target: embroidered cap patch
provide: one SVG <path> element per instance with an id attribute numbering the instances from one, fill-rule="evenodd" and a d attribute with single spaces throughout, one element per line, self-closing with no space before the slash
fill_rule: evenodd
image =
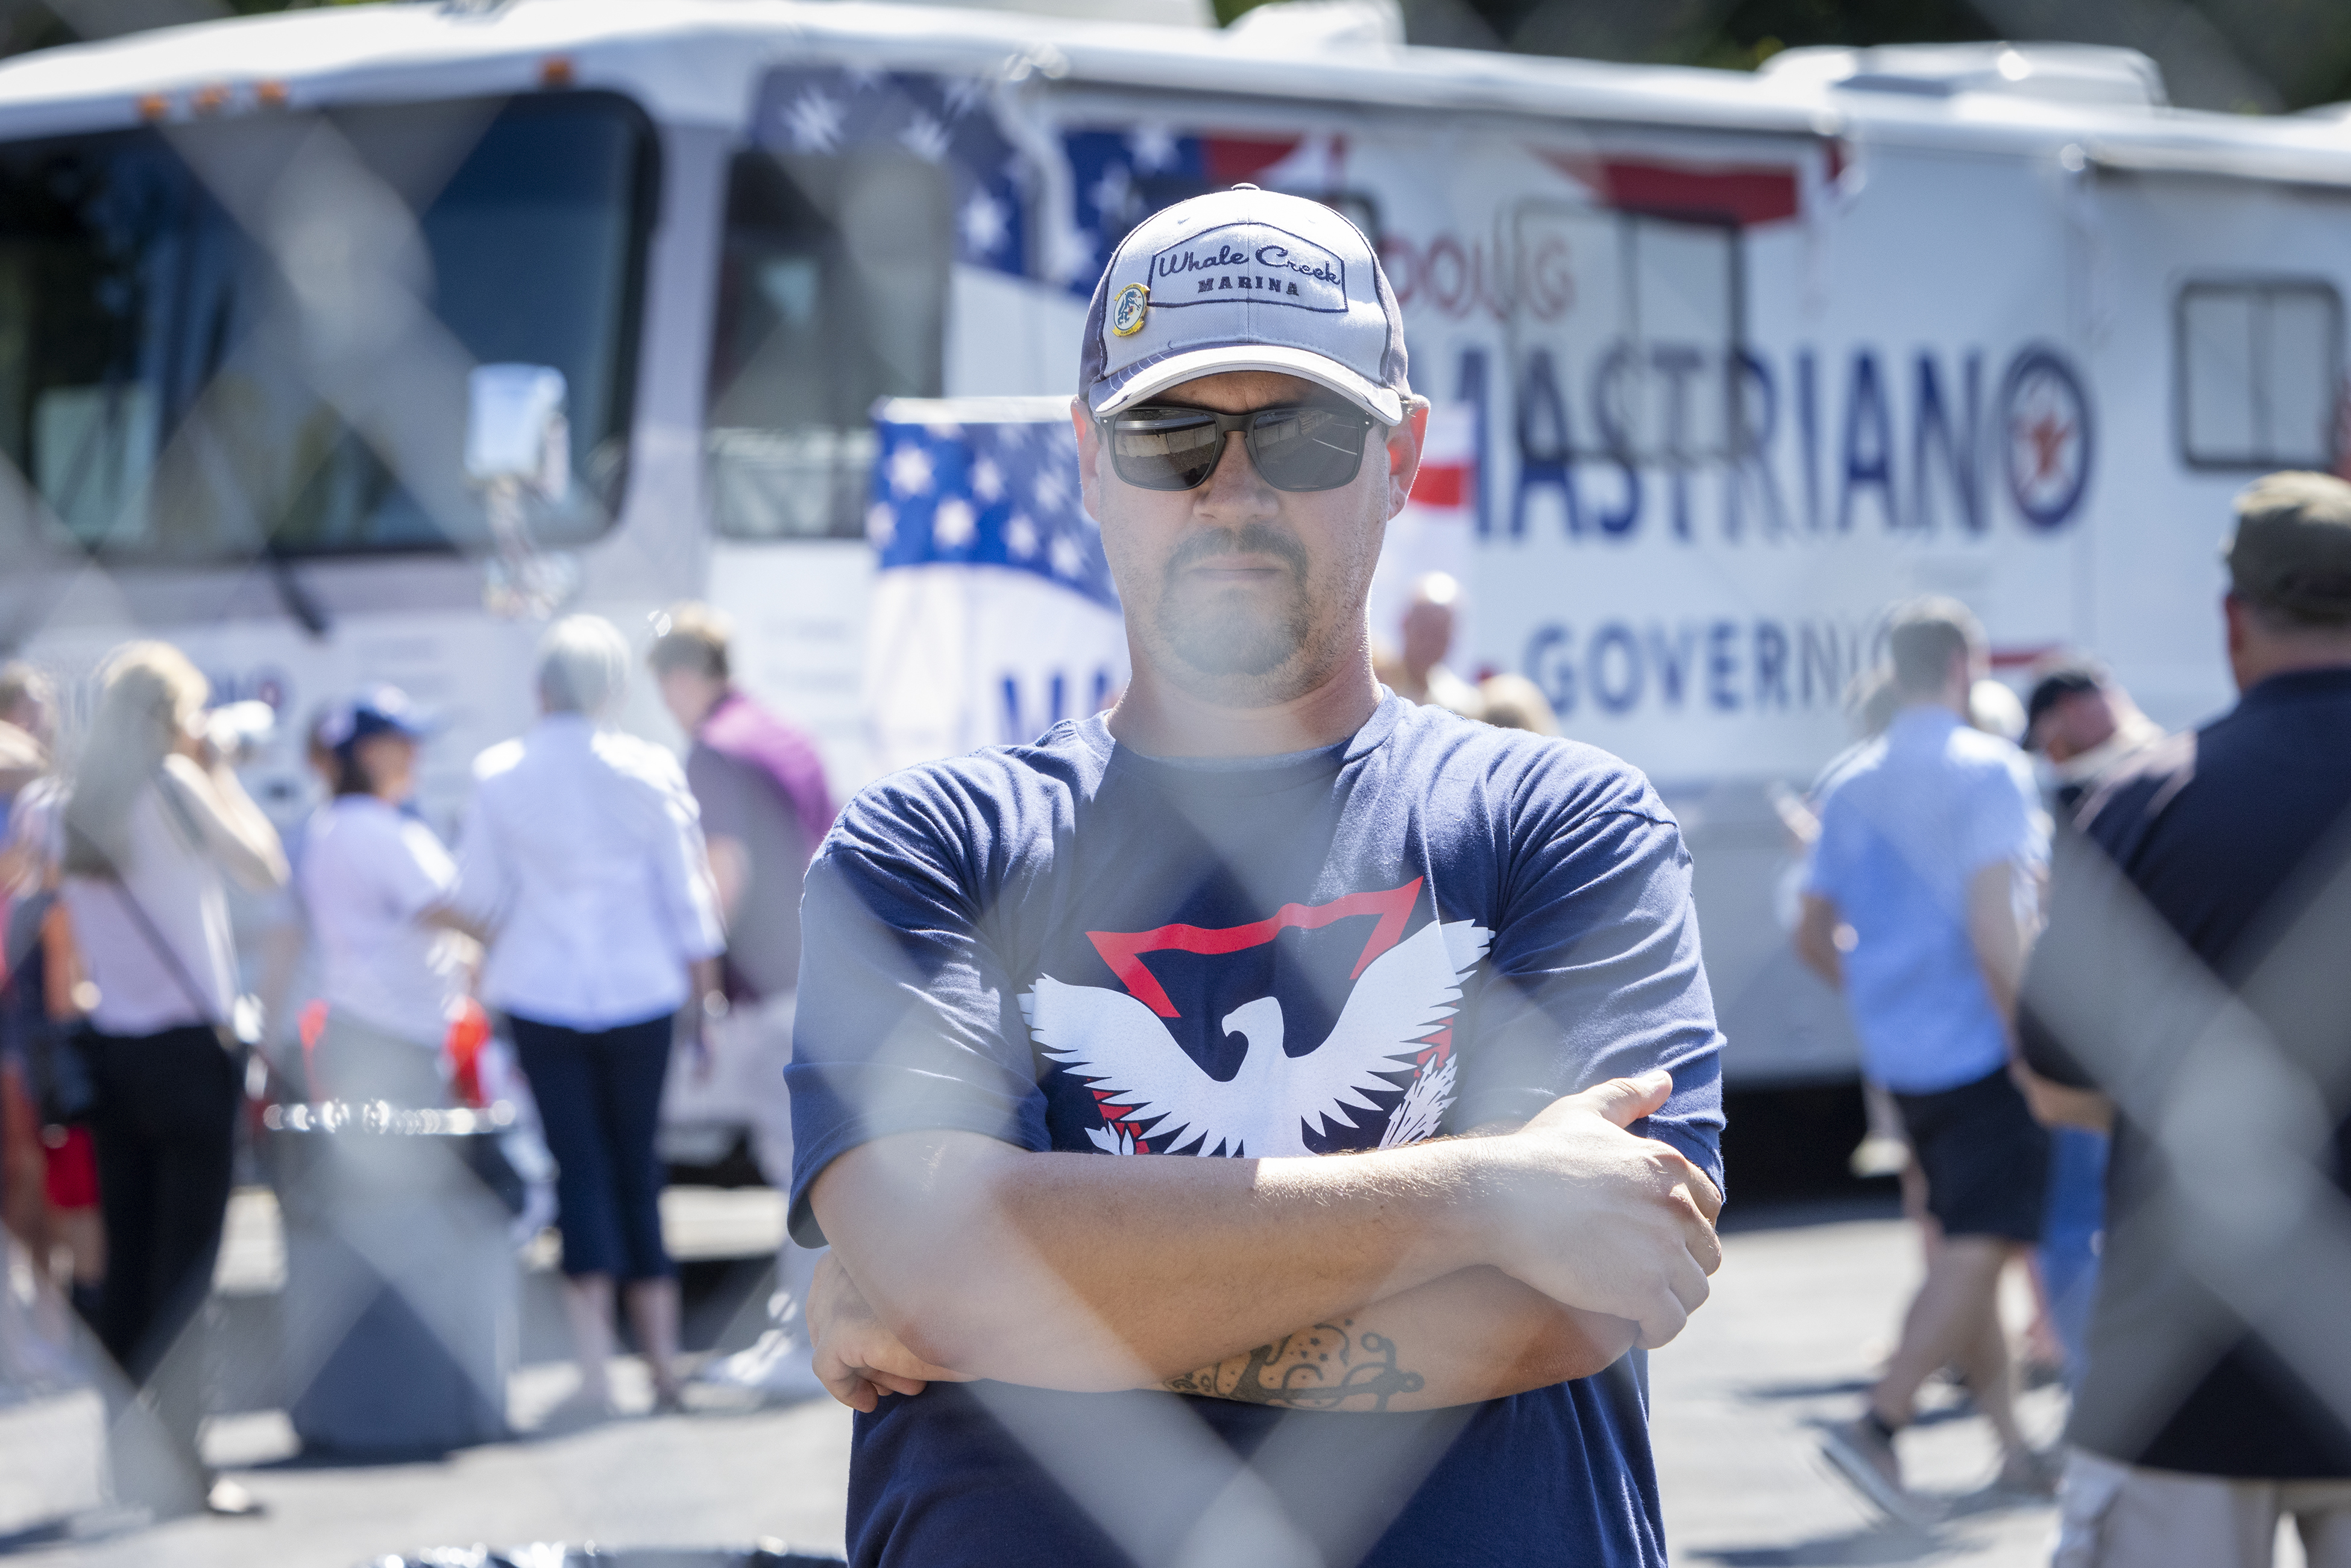
<path id="1" fill-rule="evenodd" d="M 1112 330 L 1120 337 L 1133 336 L 1141 330 L 1145 323 L 1149 292 L 1148 287 L 1142 284 L 1129 284 L 1119 290 L 1113 301 L 1111 316 Z"/>

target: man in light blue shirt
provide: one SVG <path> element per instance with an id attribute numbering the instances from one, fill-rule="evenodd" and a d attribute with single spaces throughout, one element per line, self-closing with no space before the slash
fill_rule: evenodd
<path id="1" fill-rule="evenodd" d="M 2027 1448 L 2013 1418 L 2011 1366 L 1997 1312 L 1998 1280 L 2007 1260 L 2040 1239 L 2048 1142 L 2009 1074 L 2011 1022 L 2027 926 L 2048 851 L 2047 827 L 2027 761 L 2012 745 L 1967 725 L 1969 690 L 1985 665 L 1983 633 L 1971 612 L 1954 601 L 1928 598 L 1896 608 L 1888 627 L 1889 659 L 1901 706 L 1882 737 L 1859 750 L 1823 786 L 1820 836 L 1813 848 L 1797 945 L 1803 961 L 1846 994 L 1869 1076 L 1890 1090 L 1901 1110 L 1942 1239 L 1904 1323 L 1901 1341 L 1862 1418 L 1825 1436 L 1826 1456 L 1876 1504 L 1904 1520 L 1919 1511 L 1901 1484 L 1893 1436 L 1911 1418 L 1918 1388 L 1938 1367 L 1958 1363 L 2003 1448 L 2002 1484 L 2043 1491 L 2053 1477 L 2049 1464 Z"/>

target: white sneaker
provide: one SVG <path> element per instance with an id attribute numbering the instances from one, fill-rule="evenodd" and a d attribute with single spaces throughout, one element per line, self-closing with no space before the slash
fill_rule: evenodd
<path id="1" fill-rule="evenodd" d="M 753 1393 L 772 1403 L 791 1404 L 827 1396 L 828 1391 L 813 1372 L 810 1347 L 782 1329 L 769 1329 L 750 1348 L 705 1364 L 694 1376 L 696 1383 Z"/>

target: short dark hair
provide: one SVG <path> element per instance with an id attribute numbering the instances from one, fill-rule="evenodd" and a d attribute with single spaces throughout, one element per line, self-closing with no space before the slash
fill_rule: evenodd
<path id="1" fill-rule="evenodd" d="M 1895 685 L 1905 696 L 1928 696 L 1942 689 L 1954 654 L 1971 659 L 1987 645 L 1981 624 L 1965 604 L 1949 597 L 1930 596 L 1898 603 L 1888 614 L 1886 632 L 1888 655 Z"/>
<path id="2" fill-rule="evenodd" d="M 658 674 L 675 669 L 689 669 L 723 683 L 730 678 L 729 647 L 732 628 L 724 613 L 699 601 L 684 601 L 671 606 L 655 617 L 656 638 L 646 654 L 649 667 Z"/>
<path id="3" fill-rule="evenodd" d="M 2104 665 L 2092 659 L 2078 656 L 2061 659 L 2043 666 L 2038 673 L 2025 705 L 2028 739 L 2032 737 L 2041 720 L 2067 697 L 2097 691 L 2108 685 L 2110 678 Z"/>
<path id="4" fill-rule="evenodd" d="M 329 743 L 327 732 L 329 720 L 335 716 L 338 705 L 329 703 L 316 710 L 305 730 L 306 760 L 326 779 L 332 798 L 372 794 L 372 785 L 357 758 L 356 746 L 349 743 L 338 746 Z"/>
<path id="5" fill-rule="evenodd" d="M 2239 587 L 2231 587 L 2231 593 L 2251 619 L 2266 632 L 2283 639 L 2316 633 L 2338 633 L 2351 628 L 2351 611 L 2340 615 L 2329 614 L 2304 602 L 2296 602 Z"/>
<path id="6" fill-rule="evenodd" d="M 337 798 L 373 794 L 374 784 L 358 757 L 358 742 L 351 742 L 329 749 L 328 753 L 333 764 L 332 793 Z"/>

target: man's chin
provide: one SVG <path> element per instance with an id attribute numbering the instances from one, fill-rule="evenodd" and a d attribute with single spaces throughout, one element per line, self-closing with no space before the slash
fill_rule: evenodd
<path id="1" fill-rule="evenodd" d="M 1204 678 L 1253 681 L 1278 677 L 1286 666 L 1295 663 L 1301 648 L 1298 639 L 1282 634 L 1285 629 L 1270 618 L 1231 618 L 1186 625 L 1181 636 L 1168 639 L 1169 649 L 1186 672 Z"/>
<path id="2" fill-rule="evenodd" d="M 1280 650 L 1264 650 L 1259 656 L 1244 658 L 1238 644 L 1202 649 L 1187 639 L 1186 643 L 1164 650 L 1159 663 L 1164 674 L 1197 701 L 1229 708 L 1270 707 L 1295 700 L 1318 684 L 1303 649 L 1285 643 Z M 1263 628 L 1256 628 L 1256 636 L 1262 642 Z"/>

